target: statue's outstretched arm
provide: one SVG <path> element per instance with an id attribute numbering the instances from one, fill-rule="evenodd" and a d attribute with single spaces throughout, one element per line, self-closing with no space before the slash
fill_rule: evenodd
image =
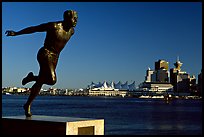
<path id="1" fill-rule="evenodd" d="M 28 27 L 17 32 L 16 32 L 12 30 L 8 30 L 5 32 L 6 36 L 14 36 L 18 35 L 27 34 L 38 32 L 41 32 L 49 30 L 48 29 L 48 27 L 49 23 L 45 23 L 47 24 L 41 24 L 37 26 L 34 26 Z"/>

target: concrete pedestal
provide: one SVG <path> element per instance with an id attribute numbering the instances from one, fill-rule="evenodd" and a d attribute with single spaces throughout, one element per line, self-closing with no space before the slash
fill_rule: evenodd
<path id="1" fill-rule="evenodd" d="M 2 129 L 3 135 L 54 135 L 104 135 L 104 119 L 98 119 L 82 118 L 66 117 L 50 116 L 36 115 L 31 116 L 33 117 L 27 118 L 24 116 L 17 116 L 3 117 L 2 120 Z"/>

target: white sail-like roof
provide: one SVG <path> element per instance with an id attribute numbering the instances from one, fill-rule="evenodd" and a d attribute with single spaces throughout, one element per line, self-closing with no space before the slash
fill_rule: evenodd
<path id="1" fill-rule="evenodd" d="M 87 86 L 90 88 L 94 88 L 96 84 L 93 82 L 89 85 Z"/>
<path id="2" fill-rule="evenodd" d="M 135 82 L 135 80 L 132 84 L 128 85 L 129 89 L 129 91 L 133 91 L 136 90 Z"/>
<path id="3" fill-rule="evenodd" d="M 103 84 L 100 82 L 97 84 L 96 85 L 97 89 L 98 88 L 102 87 Z"/>
<path id="4" fill-rule="evenodd" d="M 121 89 L 124 90 L 128 90 L 129 89 L 128 85 L 128 81 L 127 81 L 123 84 L 121 84 Z"/>
<path id="5" fill-rule="evenodd" d="M 108 87 L 108 88 L 112 88 L 111 83 L 110 83 L 106 81 L 106 83 Z"/>
<path id="6" fill-rule="evenodd" d="M 115 85 L 114 87 L 115 83 L 112 81 L 110 85 L 111 88 L 115 89 Z"/>
<path id="7" fill-rule="evenodd" d="M 106 89 L 107 87 L 108 89 L 108 85 L 106 81 L 105 80 L 102 86 L 102 88 Z"/>
<path id="8" fill-rule="evenodd" d="M 114 83 L 115 90 L 116 89 L 121 89 L 121 82 L 120 81 L 116 84 Z"/>
<path id="9" fill-rule="evenodd" d="M 113 90 L 115 89 L 111 87 L 111 84 L 110 84 L 106 81 L 105 80 L 101 87 L 101 90 Z"/>
<path id="10" fill-rule="evenodd" d="M 93 82 L 89 85 L 89 89 L 90 88 L 94 90 L 127 90 L 132 91 L 136 90 L 135 81 L 132 83 L 128 85 L 128 81 L 126 81 L 123 85 L 120 80 L 118 83 L 113 82 L 113 81 L 109 83 L 106 81 L 105 81 L 102 83 L 100 82 L 97 84 Z"/>

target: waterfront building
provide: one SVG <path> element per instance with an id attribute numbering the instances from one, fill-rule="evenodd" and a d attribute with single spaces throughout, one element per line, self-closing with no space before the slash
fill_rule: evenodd
<path id="1" fill-rule="evenodd" d="M 167 61 L 163 60 L 157 60 L 159 61 L 155 62 L 155 72 L 154 72 L 156 76 L 155 75 L 156 79 L 155 81 L 152 82 L 169 82 L 169 70 L 168 72 L 169 67 L 169 63 Z"/>
<path id="2" fill-rule="evenodd" d="M 168 72 L 169 67 L 169 63 L 167 61 L 163 60 L 157 60 L 159 61 L 155 62 L 155 70 L 151 70 L 149 67 L 148 70 L 146 72 L 145 81 L 143 82 L 139 85 L 139 89 L 136 91 L 142 91 L 144 95 L 145 94 L 147 93 L 150 94 L 156 94 L 154 93 L 162 94 L 168 92 L 173 92 L 173 86 L 169 81 L 169 70 Z"/>
<path id="3" fill-rule="evenodd" d="M 145 82 L 167 82 L 168 84 L 169 80 L 169 76 L 168 65 L 169 63 L 167 61 L 163 60 L 157 60 L 159 61 L 155 62 L 155 70 L 151 70 L 149 67 L 147 71 L 146 70 Z"/>
<path id="4" fill-rule="evenodd" d="M 177 92 L 193 92 L 197 89 L 195 89 L 196 84 L 196 80 L 195 76 L 190 76 L 190 74 L 186 73 L 187 72 L 181 70 L 181 67 L 183 63 L 182 64 L 178 58 L 175 64 L 174 62 L 175 68 L 170 69 L 170 82 L 174 87 L 174 91 Z"/>
<path id="5" fill-rule="evenodd" d="M 117 90 L 111 90 L 113 91 L 109 90 L 93 90 L 89 89 L 88 94 L 90 96 L 122 96 L 123 97 L 127 95 L 128 91 L 124 91 L 120 90 L 121 91 Z"/>
<path id="6" fill-rule="evenodd" d="M 17 87 L 16 92 L 21 93 L 28 91 L 28 89 L 26 88 L 18 88 Z"/>
<path id="7" fill-rule="evenodd" d="M 155 62 L 155 70 L 151 70 L 149 67 L 147 71 L 146 70 L 145 82 L 169 82 L 169 76 L 168 65 L 169 63 L 167 61 L 163 60 L 157 60 L 159 61 Z"/>
<path id="8" fill-rule="evenodd" d="M 161 94 L 167 92 L 173 92 L 173 85 L 171 83 L 163 82 L 164 83 L 160 82 L 144 82 L 139 85 L 139 89 L 140 91 L 149 92 L 153 92 L 159 94 Z"/>
<path id="9" fill-rule="evenodd" d="M 155 74 L 156 72 L 156 82 L 169 82 L 169 71 L 163 68 L 163 69 L 156 70 Z"/>
<path id="10" fill-rule="evenodd" d="M 145 82 L 151 82 L 152 80 L 153 78 L 154 80 L 153 76 L 154 70 L 151 70 L 148 66 L 148 70 L 146 70 Z M 155 79 L 156 81 L 156 78 Z"/>
<path id="11" fill-rule="evenodd" d="M 136 89 L 135 82 L 134 80 L 131 84 L 128 84 L 128 81 L 124 82 L 126 83 L 121 83 L 121 81 L 120 81 L 117 83 L 113 82 L 113 81 L 110 83 L 109 83 L 106 81 L 102 82 L 104 83 L 99 82 L 98 84 L 93 82 L 89 85 L 88 84 L 88 89 L 94 90 L 98 90 L 103 91 L 103 90 L 108 91 L 112 91 L 112 90 L 116 91 L 120 90 L 127 91 L 132 91 Z"/>
<path id="12" fill-rule="evenodd" d="M 113 82 L 109 83 L 106 81 L 105 81 L 102 83 L 100 82 L 97 84 L 93 82 L 89 85 L 88 84 L 89 95 L 92 96 L 124 96 L 122 97 L 126 96 L 129 91 L 131 91 L 131 92 L 136 90 L 135 81 L 129 85 L 127 80 L 125 83 L 121 83 L 121 81 L 120 81 L 117 83 Z"/>
<path id="13" fill-rule="evenodd" d="M 2 93 L 13 93 L 11 94 L 16 93 L 23 93 L 29 91 L 29 88 L 15 87 L 6 87 L 2 89 Z"/>

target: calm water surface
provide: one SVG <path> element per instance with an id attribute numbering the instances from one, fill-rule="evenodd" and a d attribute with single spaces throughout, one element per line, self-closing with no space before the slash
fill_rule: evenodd
<path id="1" fill-rule="evenodd" d="M 33 103 L 31 111 L 32 111 L 33 115 L 41 115 L 73 117 L 94 118 L 103 118 L 105 121 L 105 135 L 202 135 L 202 100 L 174 100 L 168 104 L 163 101 L 159 99 L 149 99 L 129 98 L 109 97 L 67 96 L 37 96 Z M 27 100 L 28 96 L 13 95 L 9 96 L 5 95 L 2 95 L 2 116 L 10 116 L 25 115 L 22 107 Z"/>

